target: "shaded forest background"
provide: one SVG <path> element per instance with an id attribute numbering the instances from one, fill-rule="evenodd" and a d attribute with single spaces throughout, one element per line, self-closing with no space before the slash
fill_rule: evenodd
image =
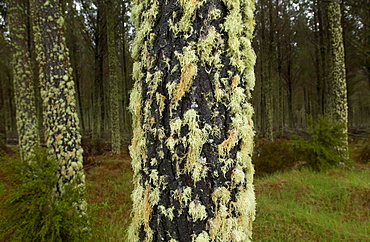
<path id="1" fill-rule="evenodd" d="M 331 104 L 330 44 L 328 33 L 327 2 L 319 0 L 258 0 L 256 12 L 256 29 L 253 43 L 257 58 L 256 69 L 256 85 L 253 94 L 253 103 L 255 110 L 254 118 L 257 136 L 268 139 L 290 135 L 305 129 L 310 118 L 316 119 L 321 115 L 330 114 Z M 62 6 L 65 18 L 67 44 L 70 51 L 70 56 L 76 88 L 76 96 L 81 132 L 84 142 L 91 144 L 88 148 L 98 151 L 111 148 L 112 128 L 112 113 L 110 103 L 111 97 L 118 90 L 120 129 L 122 147 L 126 147 L 131 138 L 131 119 L 127 109 L 129 93 L 132 86 L 132 61 L 130 53 L 135 30 L 130 22 L 131 0 L 63 0 Z M 341 5 L 347 79 L 349 114 L 349 128 L 353 130 L 366 130 L 370 123 L 370 0 L 342 0 Z M 6 5 L 0 0 L 0 139 L 13 143 L 17 143 L 13 78 L 11 56 L 11 46 L 6 18 L 7 12 Z M 38 115 L 42 121 L 41 101 L 37 75 L 38 71 L 30 26 L 28 26 L 29 40 L 34 76 Z M 109 77 L 113 67 L 119 79 L 115 91 L 111 91 Z M 114 54 L 108 43 L 109 35 L 114 37 Z M 109 58 L 116 58 L 116 66 L 109 65 Z M 41 120 L 38 128 L 42 137 L 43 130 Z M 113 29 L 107 24 L 113 20 Z"/>

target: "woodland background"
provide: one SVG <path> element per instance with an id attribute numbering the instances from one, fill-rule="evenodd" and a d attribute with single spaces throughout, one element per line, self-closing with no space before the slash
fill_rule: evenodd
<path id="1" fill-rule="evenodd" d="M 254 117 L 257 136 L 270 140 L 274 137 L 288 136 L 305 128 L 310 117 L 315 120 L 318 116 L 330 113 L 331 80 L 330 69 L 330 46 L 328 33 L 327 2 L 318 0 L 257 0 L 255 37 L 253 43 L 257 55 L 256 74 L 256 85 L 253 94 Z M 114 54 L 117 60 L 118 89 L 120 129 L 123 147 L 129 144 L 131 135 L 131 118 L 127 109 L 129 93 L 132 86 L 132 60 L 130 56 L 131 46 L 135 30 L 130 22 L 131 0 L 64 0 L 62 4 L 66 23 L 66 38 L 69 49 L 76 89 L 81 132 L 85 143 L 90 143 L 93 150 L 110 149 L 111 123 L 109 76 L 109 66 L 108 32 L 113 31 L 116 50 Z M 342 0 L 341 4 L 348 93 L 349 119 L 349 127 L 351 131 L 362 131 L 367 129 L 370 123 L 370 18 L 370 0 Z M 17 138 L 16 131 L 14 92 L 11 56 L 11 46 L 6 18 L 7 12 L 6 5 L 0 0 L 0 131 L 2 140 L 6 137 L 8 143 L 16 143 Z M 32 38 L 31 28 L 29 28 L 29 44 L 31 48 L 34 73 L 38 73 Z M 37 112 L 41 119 L 41 99 L 39 95 L 38 79 L 36 74 L 34 79 L 37 99 Z M 114 20 L 114 29 L 107 28 L 108 17 Z M 40 122 L 39 127 L 41 135 L 43 128 Z"/>

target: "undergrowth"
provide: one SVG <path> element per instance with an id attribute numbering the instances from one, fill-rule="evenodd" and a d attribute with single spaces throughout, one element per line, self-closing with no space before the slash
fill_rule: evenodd
<path id="1" fill-rule="evenodd" d="M 257 207 L 256 220 L 253 224 L 254 229 L 253 233 L 254 241 L 364 241 L 370 241 L 370 187 L 369 178 L 370 164 L 357 165 L 353 167 L 337 167 L 319 172 L 304 168 L 281 172 L 257 178 L 255 184 Z M 132 189 L 132 171 L 130 165 L 130 159 L 127 154 L 116 156 L 106 153 L 97 157 L 93 157 L 86 173 L 86 180 L 88 193 L 87 200 L 90 208 L 91 220 L 92 241 L 101 242 L 110 241 L 114 242 L 125 241 L 127 226 L 130 221 L 131 201 L 130 196 Z M 0 196 L 4 197 L 12 192 L 8 190 L 15 180 L 11 184 L 0 182 Z M 2 227 L 4 221 L 0 221 Z"/>
<path id="2" fill-rule="evenodd" d="M 346 135 L 343 131 L 345 127 L 342 123 L 335 121 L 331 116 L 323 116 L 315 120 L 309 120 L 308 132 L 310 136 L 309 140 L 297 137 L 291 141 L 292 148 L 297 160 L 306 162 L 308 166 L 314 170 L 323 170 L 328 169 L 336 165 L 348 163 L 348 158 L 344 155 L 348 147 L 346 147 Z"/>
<path id="3" fill-rule="evenodd" d="M 1 160 L 3 173 L 5 172 L 6 195 L 4 197 L 4 201 L 0 203 L 1 209 L 1 219 L 0 236 L 10 241 L 85 241 L 89 234 L 88 229 L 88 223 L 85 217 L 81 217 L 76 208 L 76 204 L 80 200 L 79 193 L 74 189 L 75 185 L 71 182 L 65 185 L 65 191 L 63 195 L 57 197 L 52 195 L 58 181 L 57 173 L 59 166 L 57 162 L 47 154 L 47 150 L 36 150 L 31 163 L 23 162 L 18 158 L 3 157 Z"/>

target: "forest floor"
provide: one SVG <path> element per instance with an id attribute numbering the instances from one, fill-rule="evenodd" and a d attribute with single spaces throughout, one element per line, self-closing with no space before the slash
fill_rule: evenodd
<path id="1" fill-rule="evenodd" d="M 307 169 L 289 171 L 256 178 L 255 185 L 257 208 L 256 219 L 254 223 L 254 241 L 370 241 L 370 163 L 364 164 L 356 163 L 350 166 L 340 167 L 322 172 L 314 172 Z M 99 156 L 91 157 L 85 167 L 87 188 L 88 194 L 87 199 L 89 204 L 94 241 L 110 241 L 114 242 L 125 241 L 126 231 L 130 221 L 131 202 L 130 197 L 132 186 L 131 180 L 132 174 L 129 155 L 126 153 L 119 156 L 106 152 Z M 7 192 L 4 174 L 0 173 L 0 197 L 5 197 Z"/>

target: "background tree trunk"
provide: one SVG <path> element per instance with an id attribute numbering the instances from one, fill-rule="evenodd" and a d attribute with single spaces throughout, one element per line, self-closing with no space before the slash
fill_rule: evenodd
<path id="1" fill-rule="evenodd" d="M 75 86 L 72 77 L 72 69 L 70 66 L 69 54 L 66 44 L 64 34 L 64 19 L 61 13 L 59 2 L 56 0 L 42 1 L 44 0 L 35 0 L 30 2 L 37 58 L 39 65 L 39 75 L 41 86 L 41 92 L 43 103 L 43 109 L 46 144 L 51 154 L 55 156 L 60 165 L 58 173 L 59 179 L 55 189 L 54 197 L 64 196 L 64 186 L 66 183 L 75 182 L 77 191 L 80 193 L 80 200 L 77 205 L 77 210 L 85 219 L 86 213 L 86 202 L 84 198 L 85 186 L 85 178 L 83 172 L 83 163 L 81 143 L 81 137 L 79 131 L 79 122 L 76 109 L 75 90 Z"/>
<path id="2" fill-rule="evenodd" d="M 342 132 L 346 134 L 346 144 L 342 147 L 338 148 L 344 153 L 342 154 L 344 159 L 349 159 L 348 148 L 348 140 L 347 136 L 348 130 L 348 115 L 347 92 L 347 88 L 346 75 L 344 53 L 343 39 L 342 34 L 341 17 L 341 13 L 339 0 L 330 0 L 328 8 L 329 29 L 332 57 L 332 70 L 331 70 L 333 81 L 332 90 L 333 88 L 333 96 L 332 94 L 333 106 L 332 108 L 333 112 L 333 118 L 338 121 L 344 124 L 344 128 Z"/>
<path id="3" fill-rule="evenodd" d="M 6 131 L 5 114 L 4 98 L 3 91 L 3 84 L 1 79 L 0 82 L 0 151 L 3 150 L 5 150 L 6 144 Z"/>
<path id="4" fill-rule="evenodd" d="M 252 182 L 254 170 L 251 161 L 253 146 L 253 127 L 251 117 L 253 110 L 249 102 L 250 92 L 254 85 L 254 73 L 255 55 L 251 47 L 254 24 L 253 17 L 254 1 L 174 1 L 146 1 L 134 1 L 132 17 L 137 31 L 132 50 L 132 54 L 135 61 L 133 74 L 136 81 L 131 97 L 130 108 L 134 117 L 133 123 L 134 127 L 133 140 L 130 149 L 134 173 L 133 210 L 133 220 L 129 230 L 129 241 L 250 241 L 252 234 L 252 224 L 255 212 L 255 200 Z"/>
<path id="5" fill-rule="evenodd" d="M 12 0 L 8 2 L 8 10 L 9 22 L 12 44 L 13 42 L 13 62 L 14 84 L 16 107 L 17 129 L 21 157 L 23 161 L 29 161 L 34 149 L 39 145 L 38 126 L 38 122 L 36 110 L 35 97 L 33 81 L 33 74 L 31 64 L 30 51 L 28 39 L 28 31 L 27 24 L 29 21 L 26 14 L 29 11 L 26 0 Z"/>
<path id="6" fill-rule="evenodd" d="M 114 9 L 112 1 L 106 1 L 109 12 L 106 16 L 107 32 L 108 51 L 109 73 L 110 105 L 110 114 L 111 130 L 111 134 L 112 152 L 116 154 L 121 154 L 121 127 L 120 123 L 119 92 L 120 86 L 118 83 L 118 69 L 116 51 L 115 34 L 114 22 L 113 15 Z"/>

